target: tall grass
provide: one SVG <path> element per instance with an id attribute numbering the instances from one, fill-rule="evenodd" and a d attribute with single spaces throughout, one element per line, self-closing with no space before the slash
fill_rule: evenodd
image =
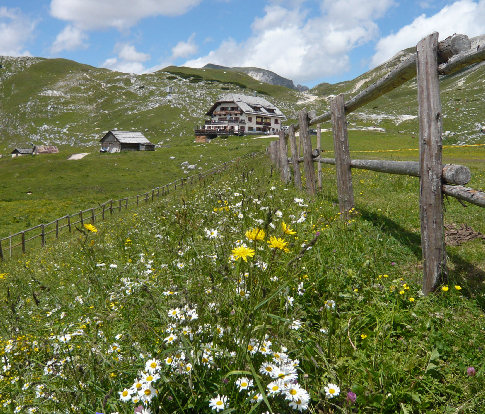
<path id="1" fill-rule="evenodd" d="M 477 278 L 484 265 L 480 240 L 471 241 L 468 247 L 457 246 L 450 256 L 450 278 L 438 293 L 425 297 L 420 293 L 420 258 L 416 180 L 408 177 L 389 177 L 370 172 L 355 173 L 357 208 L 348 221 L 339 216 L 334 185 L 334 169 L 324 168 L 325 190 L 313 200 L 282 184 L 260 159 L 236 166 L 200 188 L 190 188 L 95 228 L 79 228 L 79 236 L 68 246 L 67 241 L 3 266 L 0 275 L 1 331 L 0 407 L 6 412 L 80 413 L 133 413 L 136 408 L 155 413 L 224 412 L 244 413 L 331 412 L 483 412 L 485 399 L 482 350 L 485 327 L 482 286 L 465 279 L 457 264 L 475 266 Z M 450 205 L 447 213 L 450 221 L 460 218 L 459 203 Z M 481 225 L 479 212 L 472 205 L 469 225 Z M 381 195 L 394 188 L 395 201 Z M 469 262 L 466 254 L 474 253 L 478 260 Z"/>

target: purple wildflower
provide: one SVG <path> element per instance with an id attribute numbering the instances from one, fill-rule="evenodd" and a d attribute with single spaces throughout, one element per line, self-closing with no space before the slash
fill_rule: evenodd
<path id="1" fill-rule="evenodd" d="M 349 404 L 351 404 L 355 403 L 357 397 L 355 393 L 351 391 L 350 390 L 347 394 L 347 398 L 346 399 Z"/>

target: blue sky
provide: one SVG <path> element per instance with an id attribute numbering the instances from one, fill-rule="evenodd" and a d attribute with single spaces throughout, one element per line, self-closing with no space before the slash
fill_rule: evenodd
<path id="1" fill-rule="evenodd" d="M 390 58 L 401 49 L 412 46 L 428 33 L 438 30 L 441 39 L 454 33 L 462 33 L 472 37 L 485 33 L 485 0 L 461 0 L 455 1 L 433 0 L 137 0 L 0 0 L 0 55 L 19 56 L 61 57 L 98 67 L 104 67 L 125 72 L 141 73 L 155 71 L 171 64 L 199 67 L 209 62 L 229 66 L 256 66 L 271 70 L 298 83 L 310 86 L 323 82 L 333 83 L 354 78 Z"/>

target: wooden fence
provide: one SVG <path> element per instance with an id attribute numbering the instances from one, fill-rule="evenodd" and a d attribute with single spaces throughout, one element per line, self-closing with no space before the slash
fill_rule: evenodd
<path id="1" fill-rule="evenodd" d="M 254 157 L 258 153 L 251 153 L 244 156 L 231 160 L 204 172 L 181 178 L 175 181 L 153 189 L 145 193 L 130 197 L 123 198 L 118 200 L 109 200 L 102 204 L 76 213 L 58 218 L 48 223 L 38 225 L 33 227 L 0 239 L 0 261 L 3 261 L 16 255 L 26 253 L 28 247 L 33 247 L 35 240 L 40 239 L 40 246 L 44 247 L 48 242 L 58 239 L 62 233 L 72 233 L 79 224 L 82 227 L 86 222 L 91 224 L 109 219 L 113 214 L 151 202 L 170 193 L 171 190 L 176 190 L 190 184 L 200 183 L 208 177 L 212 175 L 223 171 L 230 165 L 242 159 Z"/>
<path id="2" fill-rule="evenodd" d="M 446 260 L 443 215 L 443 193 L 485 208 L 485 193 L 463 186 L 472 178 L 468 167 L 453 165 L 442 165 L 442 116 L 439 86 L 439 75 L 448 75 L 485 60 L 485 48 L 471 50 L 471 42 L 466 35 L 454 35 L 438 43 L 438 33 L 433 33 L 419 42 L 413 55 L 388 74 L 346 102 L 342 94 L 331 100 L 330 111 L 318 116 L 305 110 L 299 112 L 299 123 L 289 127 L 287 132 L 280 132 L 279 140 L 270 143 L 268 150 L 271 160 L 280 168 L 282 180 L 289 183 L 291 179 L 290 164 L 293 168 L 293 179 L 296 187 L 303 188 L 299 163 L 303 161 L 307 191 L 311 194 L 316 194 L 315 161 L 317 164 L 317 184 L 321 189 L 321 163 L 336 165 L 336 172 L 340 212 L 345 216 L 354 205 L 351 168 L 361 168 L 380 172 L 420 176 L 420 202 L 421 240 L 423 260 L 423 276 L 422 289 L 425 295 L 435 290 L 446 278 Z M 351 160 L 348 141 L 346 115 L 417 76 L 419 116 L 419 162 L 372 160 Z M 321 138 L 320 123 L 330 120 L 332 125 L 335 159 L 321 158 Z M 308 131 L 310 125 L 317 125 L 317 148 L 313 150 Z M 300 149 L 303 145 L 303 158 L 300 158 L 295 133 L 299 129 Z M 292 156 L 288 159 L 288 139 Z"/>

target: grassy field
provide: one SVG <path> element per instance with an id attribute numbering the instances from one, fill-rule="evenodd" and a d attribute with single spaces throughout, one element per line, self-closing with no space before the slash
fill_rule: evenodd
<path id="1" fill-rule="evenodd" d="M 422 269 L 419 224 L 419 182 L 416 178 L 353 170 L 356 209 L 347 222 L 339 216 L 334 168 L 323 166 L 323 189 L 314 199 L 282 184 L 264 156 L 234 166 L 200 186 L 186 187 L 153 204 L 128 211 L 104 223 L 82 229 L 76 236 L 0 265 L 0 359 L 0 406 L 4 412 L 95 413 L 132 413 L 137 406 L 153 413 L 235 412 L 388 413 L 481 413 L 485 411 L 483 340 L 485 333 L 485 251 L 483 238 L 448 239 L 448 281 L 434 294 L 424 297 L 420 291 Z M 197 155 L 182 146 L 147 154 L 89 155 L 83 162 L 58 160 L 61 168 L 47 158 L 0 160 L 1 171 L 34 183 L 50 177 L 35 198 L 62 202 L 64 193 L 49 168 L 69 181 L 72 195 L 85 193 L 87 181 L 93 199 L 83 199 L 86 203 L 120 194 L 115 183 L 123 183 L 123 191 L 137 192 L 184 174 L 179 164 L 186 160 L 204 168 L 266 146 L 269 139 L 235 141 L 231 138 L 197 148 Z M 417 159 L 416 139 L 411 136 L 350 132 L 352 158 Z M 484 209 L 446 199 L 445 224 L 450 228 L 485 233 Z M 484 147 L 444 148 L 444 161 L 464 163 L 473 170 L 472 188 L 485 188 Z M 331 157 L 330 135 L 324 133 L 324 148 Z M 172 171 L 164 176 L 159 166 Z"/>
<path id="2" fill-rule="evenodd" d="M 0 219 L 0 238 L 42 223 L 46 223 L 68 214 L 73 214 L 82 209 L 94 207 L 108 200 L 134 196 L 193 173 L 206 170 L 227 160 L 255 151 L 264 151 L 272 138 L 256 138 L 248 136 L 214 140 L 209 144 L 193 144 L 188 137 L 179 144 L 159 148 L 154 152 L 128 152 L 117 154 L 100 154 L 97 147 L 83 148 L 61 147 L 61 153 L 34 157 L 6 158 L 0 159 L 0 208 L 2 212 Z M 353 158 L 366 159 L 419 160 L 417 138 L 409 134 L 349 131 L 350 147 Z M 484 188 L 482 165 L 485 155 L 485 146 L 444 146 L 444 162 L 463 164 L 472 169 L 473 177 L 470 186 L 477 189 Z M 333 143 L 331 132 L 324 132 L 321 137 L 325 157 L 333 157 Z M 68 162 L 69 155 L 79 152 L 90 152 L 84 159 Z M 189 171 L 184 162 L 196 167 Z"/>

